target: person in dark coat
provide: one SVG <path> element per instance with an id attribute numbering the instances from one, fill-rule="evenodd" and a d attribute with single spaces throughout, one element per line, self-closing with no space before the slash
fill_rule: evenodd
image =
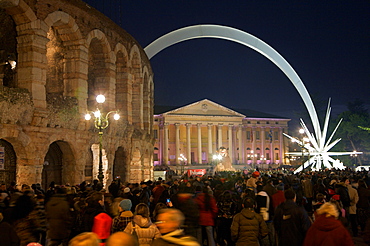
<path id="1" fill-rule="evenodd" d="M 337 195 L 338 193 L 341 202 L 346 212 L 346 217 L 348 220 L 349 216 L 349 209 L 351 201 L 349 194 L 348 189 L 345 183 L 348 179 L 347 177 L 343 177 L 339 183 L 335 184 L 335 191 Z"/>
<path id="2" fill-rule="evenodd" d="M 357 211 L 359 223 L 360 227 L 361 227 L 361 231 L 364 231 L 366 226 L 366 222 L 369 217 L 370 219 L 370 191 L 367 186 L 365 182 L 362 179 L 358 181 L 358 192 L 359 200 L 357 204 Z"/>
<path id="3" fill-rule="evenodd" d="M 72 222 L 72 216 L 70 210 L 69 203 L 67 202 L 66 189 L 58 186 L 55 189 L 56 194 L 53 195 L 49 200 L 46 205 L 46 217 L 48 226 L 47 235 L 48 242 L 48 246 L 57 246 L 61 244 L 64 246 L 67 246 L 71 230 Z"/>
<path id="4" fill-rule="evenodd" d="M 190 192 L 187 188 L 181 185 L 179 189 L 178 194 L 174 195 L 171 199 L 173 206 L 178 209 L 183 213 L 185 217 L 184 226 L 184 230 L 186 235 L 190 235 L 198 239 L 199 243 L 201 240 L 201 228 L 199 224 L 199 220 L 200 214 L 199 209 L 197 204 L 194 200 L 193 197 L 194 193 L 187 193 Z"/>
<path id="5" fill-rule="evenodd" d="M 238 206 L 237 202 L 233 199 L 231 192 L 227 191 L 225 191 L 219 197 L 219 198 L 217 202 L 217 206 L 219 209 L 217 220 L 216 234 L 217 236 L 217 243 L 221 246 L 225 246 L 225 240 L 227 244 L 228 245 L 234 245 L 231 238 L 231 232 L 230 230 L 233 218 L 239 211 L 238 210 Z"/>
<path id="6" fill-rule="evenodd" d="M 103 241 L 107 239 L 110 236 L 112 223 L 112 219 L 107 213 L 104 208 L 104 197 L 103 193 L 99 192 L 93 192 L 86 200 L 87 204 L 88 204 L 86 208 L 82 217 L 81 232 L 93 232 L 97 234 L 99 238 Z"/>
<path id="7" fill-rule="evenodd" d="M 148 181 L 142 181 L 140 184 L 142 189 L 139 196 L 139 203 L 143 203 L 148 205 L 149 207 L 150 205 L 150 198 L 152 194 L 151 195 L 151 191 L 148 185 L 149 185 Z"/>
<path id="8" fill-rule="evenodd" d="M 339 220 L 337 220 L 339 213 L 335 206 L 329 202 L 322 205 L 317 211 L 317 216 L 315 221 L 312 225 L 307 232 L 304 242 L 303 246 L 353 246 L 354 244 L 351 236 L 348 231 Z"/>
<path id="9" fill-rule="evenodd" d="M 296 195 L 294 191 L 288 188 L 284 193 L 286 201 L 282 203 L 276 208 L 275 215 L 273 222 L 278 237 L 279 245 L 301 246 L 304 240 L 306 232 L 311 225 L 311 222 L 305 209 L 299 206 L 295 203 L 296 199 Z"/>
<path id="10" fill-rule="evenodd" d="M 1 245 L 4 246 L 18 246 L 20 245 L 20 241 L 18 236 L 17 235 L 17 234 L 10 224 L 4 221 L 3 220 L 3 216 L 1 212 L 0 215 L 0 233 Z"/>
<path id="11" fill-rule="evenodd" d="M 231 235 L 232 239 L 236 242 L 236 246 L 245 246 L 243 245 L 254 246 L 252 245 L 258 246 L 260 245 L 259 241 L 268 234 L 268 229 L 266 224 L 262 216 L 255 212 L 254 209 L 255 205 L 255 201 L 251 198 L 247 197 L 243 202 L 243 210 L 239 213 L 234 216 L 233 221 L 231 227 Z"/>

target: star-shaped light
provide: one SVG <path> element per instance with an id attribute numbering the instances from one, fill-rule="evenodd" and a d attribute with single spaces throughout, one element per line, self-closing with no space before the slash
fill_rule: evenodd
<path id="1" fill-rule="evenodd" d="M 341 122 L 342 122 L 342 118 L 337 125 L 327 141 L 326 142 L 326 137 L 328 133 L 329 120 L 331 111 L 330 100 L 329 101 L 324 124 L 323 130 L 321 133 L 319 122 L 312 122 L 314 126 L 318 127 L 315 132 L 316 132 L 316 137 L 311 133 L 302 119 L 300 119 L 300 123 L 305 133 L 308 138 L 310 144 L 307 144 L 298 139 L 287 134 L 283 133 L 285 136 L 298 143 L 303 148 L 307 150 L 306 152 L 290 152 L 285 154 L 296 156 L 302 156 L 300 155 L 308 156 L 308 160 L 305 161 L 294 173 L 300 172 L 306 168 L 310 166 L 312 170 L 321 170 L 323 167 L 331 169 L 332 168 L 345 169 L 343 163 L 338 160 L 333 159 L 331 156 L 346 155 L 362 154 L 362 152 L 329 152 L 341 139 L 337 139 L 332 142 L 331 141 Z"/>

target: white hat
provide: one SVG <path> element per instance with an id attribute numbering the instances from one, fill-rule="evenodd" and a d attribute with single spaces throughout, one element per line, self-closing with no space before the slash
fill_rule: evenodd
<path id="1" fill-rule="evenodd" d="M 125 187 L 127 188 L 124 188 L 124 193 L 129 193 L 130 192 L 130 188 L 129 187 Z"/>

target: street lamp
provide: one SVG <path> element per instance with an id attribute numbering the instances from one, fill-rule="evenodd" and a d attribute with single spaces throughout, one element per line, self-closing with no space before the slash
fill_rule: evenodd
<path id="1" fill-rule="evenodd" d="M 255 159 L 257 156 L 257 154 L 252 154 L 255 152 L 252 150 L 251 149 L 250 154 L 247 155 L 248 158 L 252 158 L 252 166 L 253 170 L 255 167 L 254 163 Z"/>
<path id="2" fill-rule="evenodd" d="M 355 159 L 355 164 L 354 162 L 356 168 L 357 166 L 357 151 L 355 150 L 354 149 L 353 153 L 350 154 L 351 157 Z"/>
<path id="3" fill-rule="evenodd" d="M 261 155 L 260 159 L 262 167 L 263 165 L 266 161 L 266 157 L 265 159 L 264 155 Z"/>
<path id="4" fill-rule="evenodd" d="M 223 158 L 221 154 L 217 153 L 219 154 L 214 154 L 212 158 L 213 160 L 212 164 L 213 163 L 217 164 L 216 165 L 212 167 L 212 175 L 214 175 L 216 170 L 216 168 L 219 163 L 222 159 Z"/>
<path id="5" fill-rule="evenodd" d="M 310 159 L 310 150 L 309 152 L 310 144 L 310 139 L 303 135 L 305 132 L 303 128 L 299 129 L 299 133 L 301 134 L 301 138 L 292 138 L 292 142 L 296 142 L 301 149 L 302 155 L 302 172 L 304 172 L 304 162 L 305 164 L 304 156 L 304 152 L 307 151 L 308 151 L 308 162 Z"/>
<path id="6" fill-rule="evenodd" d="M 184 165 L 187 160 L 187 158 L 182 154 L 181 153 L 179 158 L 178 156 L 178 160 L 180 161 L 180 166 L 181 168 L 180 167 L 181 176 L 183 175 L 184 171 Z"/>
<path id="7" fill-rule="evenodd" d="M 101 111 L 98 106 L 97 110 L 93 112 L 94 111 L 88 111 L 85 115 L 85 120 L 89 121 L 92 117 L 93 115 L 94 119 L 94 124 L 95 128 L 99 130 L 98 134 L 99 136 L 99 163 L 98 178 L 102 185 L 103 183 L 104 175 L 103 175 L 102 154 L 102 146 L 103 132 L 102 130 L 108 127 L 109 123 L 109 115 L 113 113 L 114 113 L 114 117 L 113 115 L 114 120 L 119 120 L 120 116 L 117 111 L 110 111 L 104 115 Z M 99 95 L 95 98 L 99 105 L 105 102 L 105 96 L 103 95 Z"/>

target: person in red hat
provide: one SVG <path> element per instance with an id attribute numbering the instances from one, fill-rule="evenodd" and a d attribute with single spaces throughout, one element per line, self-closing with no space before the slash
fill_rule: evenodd
<path id="1" fill-rule="evenodd" d="M 258 181 L 258 176 L 259 178 L 260 174 L 258 171 L 256 171 L 252 173 L 252 177 L 249 179 L 248 180 L 246 184 L 249 189 L 256 191 L 257 186 L 256 182 Z"/>

